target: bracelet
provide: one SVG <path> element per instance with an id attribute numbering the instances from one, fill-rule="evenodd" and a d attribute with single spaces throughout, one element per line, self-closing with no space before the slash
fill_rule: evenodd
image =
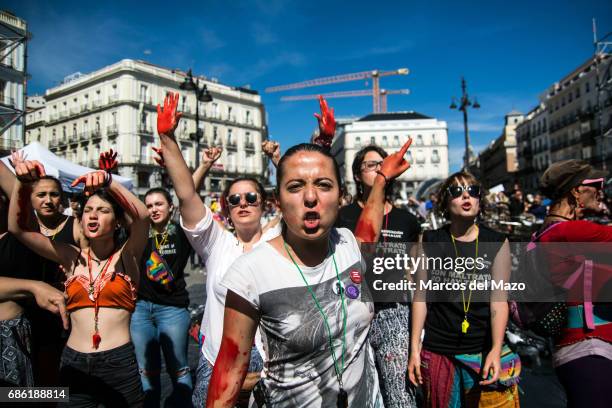
<path id="1" fill-rule="evenodd" d="M 105 178 L 104 182 L 103 187 L 109 187 L 112 182 L 112 175 L 110 171 L 105 171 Z"/>
<path id="2" fill-rule="evenodd" d="M 385 182 L 385 184 L 388 184 L 390 181 L 387 177 L 382 171 L 378 170 L 376 172 L 377 174 L 382 176 L 384 178 Z"/>

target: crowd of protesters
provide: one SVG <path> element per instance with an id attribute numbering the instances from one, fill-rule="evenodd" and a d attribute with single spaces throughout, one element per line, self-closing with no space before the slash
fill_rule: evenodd
<path id="1" fill-rule="evenodd" d="M 368 244 L 389 245 L 397 256 L 425 248 L 426 254 L 452 257 L 483 256 L 491 260 L 478 273 L 487 279 L 510 280 L 511 256 L 507 234 L 485 222 L 492 211 L 496 220 L 514 220 L 528 214 L 540 228 L 538 242 L 611 242 L 612 227 L 586 220 L 588 216 L 608 214 L 603 192 L 606 174 L 574 159 L 553 164 L 542 176 L 542 195 L 525 195 L 517 184 L 510 193 L 487 194 L 479 179 L 466 172 L 454 173 L 426 198 L 409 201 L 410 212 L 393 205 L 393 180 L 411 167 L 404 158 L 412 140 L 392 154 L 373 144 L 358 151 L 351 166 L 357 193 L 353 198 L 344 189 L 339 167 L 329 150 L 335 131 L 333 112 L 321 98 L 320 133 L 314 142 L 291 146 L 282 156 L 279 144 L 266 140 L 261 149 L 276 167 L 276 189 L 271 198 L 257 179 L 242 176 L 228 182 L 222 194 L 205 203 L 199 194 L 204 177 L 222 152 L 217 146 L 204 150 L 201 166 L 192 174 L 173 135 L 182 114 L 177 111 L 178 95 L 169 94 L 158 109 L 157 128 L 161 143 L 156 161 L 167 170 L 178 204 L 163 186 L 151 188 L 141 200 L 112 178 L 118 164 L 116 152 L 101 153 L 99 169 L 75 179 L 72 186 L 83 186 L 83 194 L 71 196 L 67 206 L 60 181 L 46 174 L 44 165 L 15 152 L 11 157 L 12 171 L 0 161 L 0 343 L 3 359 L 0 368 L 0 386 L 69 386 L 69 407 L 161 406 L 161 372 L 163 365 L 174 387 L 164 406 L 369 407 L 519 407 L 520 359 L 504 338 L 510 316 L 508 300 L 500 293 L 472 302 L 472 290 L 447 293 L 451 300 L 436 301 L 433 293 L 406 291 L 392 301 L 373 301 L 366 278 Z M 567 302 L 556 337 L 553 363 L 570 407 L 608 407 L 612 358 L 612 316 L 606 290 L 612 278 L 612 267 L 591 259 L 589 276 L 565 286 L 571 292 L 593 288 L 585 302 Z M 206 301 L 198 338 L 202 348 L 197 363 L 188 360 L 189 302 L 184 268 L 195 253 L 206 269 Z M 551 258 L 553 278 L 580 268 L 582 264 L 563 265 Z M 422 225 L 434 214 L 447 222 L 422 231 Z M 421 269 L 416 277 L 426 278 L 433 272 Z"/>

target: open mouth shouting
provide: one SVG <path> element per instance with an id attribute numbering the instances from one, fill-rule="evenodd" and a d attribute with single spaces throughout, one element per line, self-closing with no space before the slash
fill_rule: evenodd
<path id="1" fill-rule="evenodd" d="M 320 223 L 320 215 L 318 212 L 314 211 L 310 211 L 305 214 L 303 219 L 305 228 L 311 230 L 316 229 L 319 227 Z"/>

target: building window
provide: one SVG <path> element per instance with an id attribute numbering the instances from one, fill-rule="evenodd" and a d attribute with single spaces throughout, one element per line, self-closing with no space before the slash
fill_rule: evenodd
<path id="1" fill-rule="evenodd" d="M 388 145 L 388 140 L 386 135 L 383 135 L 382 138 L 382 145 L 383 147 L 387 147 Z"/>
<path id="2" fill-rule="evenodd" d="M 425 143 L 423 143 L 423 139 L 422 135 L 417 135 L 416 144 L 417 146 L 421 146 Z"/>
<path id="3" fill-rule="evenodd" d="M 98 132 L 100 132 L 100 117 L 96 117 L 95 127 L 95 131 Z"/>
<path id="4" fill-rule="evenodd" d="M 590 91 L 590 83 L 588 80 L 585 84 L 585 93 L 589 93 Z"/>
<path id="5" fill-rule="evenodd" d="M 435 133 L 431 135 L 432 143 L 432 145 L 437 145 L 438 143 L 437 138 Z"/>
<path id="6" fill-rule="evenodd" d="M 356 136 L 355 139 L 355 145 L 356 147 L 360 147 L 361 145 L 361 140 L 360 136 Z"/>
<path id="7" fill-rule="evenodd" d="M 251 136 L 250 132 L 245 132 L 245 142 L 247 145 L 251 143 Z"/>
<path id="8" fill-rule="evenodd" d="M 416 153 L 416 162 L 420 164 L 425 163 L 426 160 L 424 152 L 422 150 L 418 150 Z"/>
<path id="9" fill-rule="evenodd" d="M 250 116 L 251 114 L 251 112 L 247 110 L 245 114 L 246 115 L 245 119 L 247 124 L 250 124 L 251 120 Z"/>
<path id="10" fill-rule="evenodd" d="M 232 107 L 230 106 L 228 106 L 228 111 L 227 120 L 231 121 L 232 119 Z"/>
<path id="11" fill-rule="evenodd" d="M 115 126 L 117 125 L 117 112 L 113 112 L 111 113 L 112 119 L 112 125 Z"/>
<path id="12" fill-rule="evenodd" d="M 86 133 L 87 133 L 89 129 L 88 128 L 88 120 L 85 120 L 83 126 L 83 132 Z"/>
<path id="13" fill-rule="evenodd" d="M 215 126 L 213 128 L 213 145 L 217 145 L 218 139 L 218 128 L 219 127 Z"/>
<path id="14" fill-rule="evenodd" d="M 432 157 L 431 159 L 432 163 L 439 163 L 440 161 L 440 157 L 437 149 L 434 149 L 432 152 Z"/>
<path id="15" fill-rule="evenodd" d="M 77 124 L 75 124 L 77 123 L 73 124 L 73 137 L 76 137 L 77 135 Z"/>
<path id="16" fill-rule="evenodd" d="M 398 135 L 394 135 L 394 139 L 393 144 L 395 147 L 399 147 L 400 145 L 399 137 Z"/>
<path id="17" fill-rule="evenodd" d="M 148 87 L 145 85 L 141 84 L 140 89 L 139 100 L 143 102 L 146 102 Z"/>
<path id="18" fill-rule="evenodd" d="M 370 139 L 370 143 L 371 145 L 375 145 L 376 143 L 376 141 L 375 136 L 371 136 Z"/>
<path id="19" fill-rule="evenodd" d="M 227 141 L 228 145 L 232 145 L 233 143 L 233 134 L 232 129 L 228 129 L 227 132 Z"/>
<path id="20" fill-rule="evenodd" d="M 87 162 L 88 158 L 88 149 L 86 148 L 85 147 L 82 151 L 82 155 L 81 162 L 85 164 Z"/>
<path id="21" fill-rule="evenodd" d="M 63 126 L 62 129 L 62 137 L 64 140 L 68 137 L 67 136 L 66 126 Z"/>

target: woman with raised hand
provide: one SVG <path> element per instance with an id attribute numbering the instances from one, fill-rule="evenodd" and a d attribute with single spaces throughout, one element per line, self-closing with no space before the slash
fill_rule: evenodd
<path id="1" fill-rule="evenodd" d="M 60 180 L 49 175 L 44 175 L 31 184 L 31 201 L 34 212 L 34 225 L 37 230 L 54 242 L 61 242 L 83 248 L 87 247 L 87 241 L 84 236 L 80 221 L 76 217 L 64 215 L 62 211 L 62 206 L 65 200 L 65 195 Z M 45 310 L 35 309 L 30 315 L 33 327 L 33 352 L 37 385 L 58 385 L 58 369 L 62 351 L 66 342 L 66 333 L 63 331 L 61 321 L 54 315 Z M 42 258 L 40 269 L 42 274 L 41 280 L 59 289 L 63 289 L 64 274 L 55 262 Z M 14 152 L 10 158 L 14 166 L 24 162 L 26 158 L 22 152 Z M 10 197 L 11 191 L 5 191 Z"/>
<path id="2" fill-rule="evenodd" d="M 446 179 L 438 193 L 438 209 L 451 224 L 437 230 L 425 231 L 422 238 L 424 251 L 432 268 L 417 275 L 417 289 L 412 304 L 411 352 L 408 368 L 409 380 L 416 386 L 424 386 L 425 406 L 438 408 L 491 406 L 500 407 L 519 407 L 519 400 L 517 384 L 520 373 L 520 359 L 503 343 L 509 314 L 505 292 L 498 290 L 475 290 L 474 283 L 509 281 L 511 264 L 509 244 L 505 235 L 481 225 L 476 221 L 481 209 L 483 193 L 481 183 L 469 173 L 459 171 Z M 428 281 L 445 285 L 446 289 L 425 291 Z M 453 290 L 453 283 L 466 286 Z M 447 267 L 447 259 L 457 261 Z M 445 262 L 435 263 L 439 259 Z"/>
<path id="3" fill-rule="evenodd" d="M 370 197 L 356 228 L 356 237 L 347 229 L 334 227 L 342 196 L 340 169 L 327 149 L 315 144 L 300 144 L 289 149 L 280 160 L 277 171 L 277 191 L 283 218 L 282 234 L 236 260 L 220 283 L 228 289 L 225 307 L 223 338 L 211 381 L 207 407 L 232 407 L 238 396 L 239 386 L 246 374 L 250 350 L 257 327 L 260 328 L 268 358 L 262 383 L 262 392 L 267 406 L 280 407 L 383 407 L 371 346 L 367 339 L 374 308 L 361 284 L 365 266 L 360 252 L 359 241 L 376 242 L 382 225 L 385 184 L 410 167 L 403 157 L 409 146 L 409 141 L 400 151 L 386 158 L 377 174 Z"/>
<path id="4" fill-rule="evenodd" d="M 203 203 L 192 181 L 190 172 L 174 137 L 174 132 L 182 114 L 177 112 L 178 94 L 168 94 L 165 99 L 163 108 L 158 106 L 157 130 L 160 137 L 164 162 L 179 200 L 180 224 L 192 246 L 204 262 L 207 271 L 206 286 L 207 295 L 204 314 L 201 325 L 202 351 L 196 374 L 196 381 L 192 399 L 194 406 L 203 406 L 207 395 L 210 378 L 219 350 L 223 329 L 223 312 L 227 290 L 219 284 L 232 262 L 241 255 L 274 236 L 274 230 L 270 230 L 267 234 L 263 234 L 260 220 L 262 216 L 266 197 L 265 191 L 259 180 L 248 177 L 240 177 L 229 182 L 224 190 L 221 199 L 224 214 L 230 221 L 233 231 L 226 230 L 213 220 L 212 211 Z M 244 385 L 245 390 L 250 390 L 258 380 L 263 366 L 263 360 L 258 350 L 254 347 L 248 367 L 249 379 Z"/>
<path id="5" fill-rule="evenodd" d="M 142 402 L 142 389 L 129 329 L 130 317 L 134 309 L 139 276 L 139 263 L 146 243 L 148 230 L 148 215 L 145 205 L 120 184 L 114 181 L 109 171 L 96 171 L 80 177 L 73 182 L 73 187 L 84 182 L 87 198 L 83 206 L 82 227 L 89 244 L 88 248 L 82 249 L 77 246 L 50 240 L 32 226 L 32 209 L 30 199 L 32 184 L 45 175 L 44 168 L 39 162 L 26 160 L 15 166 L 17 178 L 12 197 L 9 214 L 9 230 L 22 242 L 40 255 L 61 265 L 66 275 L 67 310 L 70 314 L 71 331 L 61 359 L 60 382 L 71 389 L 69 406 L 86 406 L 102 404 L 115 407 L 140 406 Z M 128 223 L 129 237 L 123 245 L 118 242 L 118 235 L 122 222 Z M 109 169 L 115 166 L 115 157 L 103 154 L 109 163 Z"/>
<path id="6" fill-rule="evenodd" d="M 62 292 L 42 281 L 42 275 L 41 258 L 20 242 L 8 230 L 8 219 L 9 201 L 4 192 L 0 190 L 0 265 L 0 329 L 0 354 L 4 357 L 0 369 L 0 386 L 36 386 L 32 360 L 33 338 L 30 316 L 33 309 L 31 300 L 33 297 L 39 307 L 61 316 L 64 322 L 64 329 L 68 328 L 67 317 L 65 307 L 65 296 Z M 7 179 L 2 181 L 2 189 L 12 191 L 14 178 L 8 169 L 0 161 L 0 177 Z"/>
<path id="7" fill-rule="evenodd" d="M 407 386 L 406 369 L 409 357 L 410 330 L 410 306 L 408 294 L 404 292 L 390 297 L 386 297 L 375 303 L 375 314 L 370 335 L 370 342 L 374 350 L 383 398 L 386 408 L 397 407 L 407 408 L 416 406 L 414 387 Z M 353 178 L 357 188 L 356 201 L 340 209 L 336 227 L 345 227 L 353 231 L 368 198 L 379 169 L 388 153 L 377 145 L 368 145 L 357 152 L 352 164 Z M 396 253 L 402 256 L 409 251 L 413 243 L 418 242 L 421 229 L 417 219 L 406 210 L 395 208 L 391 202 L 391 194 L 393 190 L 393 183 L 389 182 L 385 188 L 383 229 L 381 231 L 380 244 L 391 243 L 385 249 L 386 254 Z M 397 277 L 404 277 L 404 271 L 397 271 Z"/>

